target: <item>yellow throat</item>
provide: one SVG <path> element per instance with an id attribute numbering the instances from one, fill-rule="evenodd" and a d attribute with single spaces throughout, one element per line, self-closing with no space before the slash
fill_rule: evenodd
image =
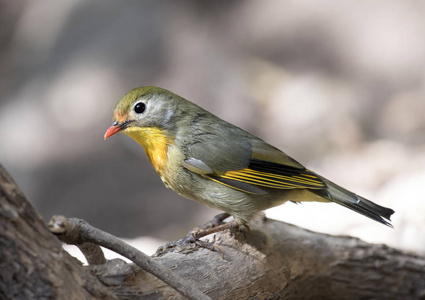
<path id="1" fill-rule="evenodd" d="M 168 146 L 174 143 L 174 138 L 166 135 L 163 130 L 153 127 L 129 127 L 122 131 L 125 134 L 129 136 L 142 145 L 151 163 L 157 172 L 162 175 L 165 165 L 167 161 L 167 154 Z"/>

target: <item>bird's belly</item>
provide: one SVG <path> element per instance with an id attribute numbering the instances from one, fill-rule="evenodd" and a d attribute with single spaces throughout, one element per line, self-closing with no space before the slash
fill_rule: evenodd
<path id="1" fill-rule="evenodd" d="M 178 176 L 174 176 L 169 180 L 163 178 L 164 184 L 182 196 L 213 208 L 229 213 L 240 223 L 244 224 L 248 222 L 259 212 L 269 208 L 283 203 L 289 200 L 283 193 L 280 195 L 270 195 L 272 194 L 261 195 L 249 194 L 218 183 L 205 176 L 195 174 L 183 168 L 182 171 L 178 172 Z"/>

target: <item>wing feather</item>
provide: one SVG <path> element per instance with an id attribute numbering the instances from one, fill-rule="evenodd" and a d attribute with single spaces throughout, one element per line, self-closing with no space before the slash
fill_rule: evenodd
<path id="1" fill-rule="evenodd" d="M 252 194 L 268 194 L 267 189 L 322 189 L 327 186 L 320 178 L 283 152 L 259 139 L 237 128 L 228 128 L 219 119 L 214 123 L 208 123 L 208 134 L 203 127 L 201 132 L 197 132 L 196 122 L 192 125 L 195 138 L 188 148 L 187 158 L 184 163 L 186 169 L 229 187 Z"/>
<path id="2" fill-rule="evenodd" d="M 326 186 L 324 182 L 312 172 L 304 168 L 298 168 L 266 161 L 256 160 L 258 159 L 252 159 L 248 167 L 237 171 L 229 171 L 218 177 L 257 186 L 276 189 L 295 189 L 299 188 L 316 189 L 322 189 Z"/>

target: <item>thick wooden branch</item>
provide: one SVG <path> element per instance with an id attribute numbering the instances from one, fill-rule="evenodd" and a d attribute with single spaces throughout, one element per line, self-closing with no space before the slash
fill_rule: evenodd
<path id="1" fill-rule="evenodd" d="M 221 254 L 193 246 L 192 253 L 186 249 L 181 253 L 169 253 L 156 259 L 197 286 L 201 286 L 203 291 L 213 299 L 393 299 L 425 299 L 425 258 L 403 252 L 383 245 L 372 245 L 355 238 L 343 236 L 332 236 L 313 232 L 280 222 L 271 220 L 263 220 L 251 226 L 252 232 L 237 232 L 234 237 L 228 232 L 216 234 L 216 243 L 224 252 L 224 260 Z M 160 290 L 166 298 L 173 296 L 180 299 L 170 288 L 166 287 L 156 279 L 142 271 L 138 271 L 134 278 L 131 272 L 126 275 L 131 278 L 130 283 L 125 279 L 114 284 L 120 285 L 121 292 L 127 289 L 133 291 L 136 286 L 142 287 L 139 292 L 149 295 Z M 109 277 L 111 269 L 108 265 L 93 267 L 96 274 Z"/>
<path id="2" fill-rule="evenodd" d="M 43 221 L 32 206 L 26 199 L 6 170 L 0 164 L 0 299 L 116 299 L 115 295 L 93 276 L 85 271 L 80 262 L 73 258 L 63 249 L 61 244 L 48 230 Z"/>
<path id="3" fill-rule="evenodd" d="M 224 255 L 193 245 L 188 249 L 175 249 L 181 252 L 168 253 L 153 260 L 214 299 L 417 299 L 425 299 L 425 258 L 380 245 L 372 245 L 350 237 L 324 235 L 279 222 L 265 219 L 251 224 L 251 233 L 241 230 L 231 234 L 227 231 L 215 235 L 216 243 L 223 251 Z M 103 264 L 84 267 L 62 250 L 59 242 L 50 234 L 40 218 L 4 170 L 0 167 L 0 299 L 14 299 L 46 298 L 59 299 L 153 299 L 184 298 L 171 287 L 147 272 L 134 265 L 116 259 Z"/>

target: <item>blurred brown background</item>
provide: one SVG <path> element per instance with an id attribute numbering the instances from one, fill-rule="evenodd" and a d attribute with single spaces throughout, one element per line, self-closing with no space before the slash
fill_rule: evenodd
<path id="1" fill-rule="evenodd" d="M 10 1 L 2 0 L 0 6 L 0 159 L 41 214 L 47 221 L 54 213 L 83 218 L 96 226 L 122 237 L 152 236 L 170 240 L 178 237 L 218 212 L 183 198 L 164 188 L 139 145 L 124 135 L 104 141 L 103 134 L 110 123 L 115 102 L 130 89 L 143 85 L 154 85 L 166 88 L 204 107 L 222 118 L 255 134 L 289 154 L 307 166 L 334 181 L 380 204 L 395 209 L 394 231 L 337 205 L 317 204 L 287 204 L 268 212 L 270 216 L 315 230 L 337 234 L 351 234 L 372 242 L 382 242 L 425 254 L 425 1 L 158 1 L 66 0 Z"/>

